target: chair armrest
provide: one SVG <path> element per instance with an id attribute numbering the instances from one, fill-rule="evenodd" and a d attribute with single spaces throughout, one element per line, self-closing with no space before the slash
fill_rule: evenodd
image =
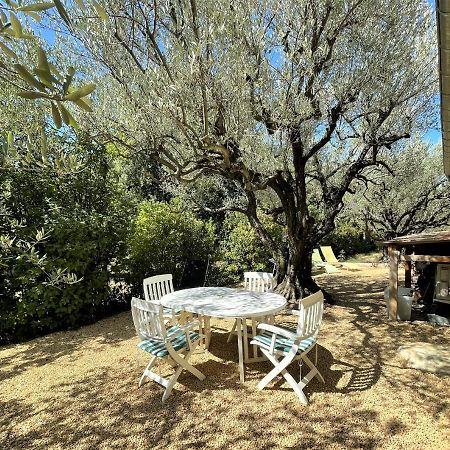
<path id="1" fill-rule="evenodd" d="M 187 339 L 189 339 L 189 331 L 200 327 L 200 322 L 197 320 L 195 320 L 190 322 L 183 325 L 176 325 L 177 329 L 177 331 L 169 336 L 165 337 L 167 338 L 165 339 L 170 341 L 178 337 L 182 334 L 186 334 Z"/>
<path id="2" fill-rule="evenodd" d="M 268 324 L 262 323 L 260 324 L 259 324 L 257 328 L 266 331 L 268 331 L 277 335 L 280 335 L 286 337 L 286 338 L 295 340 L 298 337 L 297 334 L 291 332 L 283 328 Z"/>
<path id="3" fill-rule="evenodd" d="M 200 327 L 200 323 L 198 320 L 195 320 L 188 322 L 183 325 L 178 325 L 178 328 L 183 331 L 189 330 Z"/>

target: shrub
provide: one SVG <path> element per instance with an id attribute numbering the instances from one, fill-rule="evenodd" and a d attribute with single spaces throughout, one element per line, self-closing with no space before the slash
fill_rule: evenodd
<path id="1" fill-rule="evenodd" d="M 271 271 L 272 268 L 269 261 L 272 256 L 268 250 L 264 247 L 255 231 L 244 215 L 237 213 L 228 214 L 223 224 L 217 255 L 211 275 L 208 279 L 210 283 L 223 284 L 232 284 L 241 281 L 243 276 L 243 271 Z M 260 218 L 269 232 L 276 241 L 281 245 L 283 236 L 283 228 L 275 223 L 267 216 L 261 214 Z"/>
<path id="2" fill-rule="evenodd" d="M 0 225 L 0 343 L 31 337 L 54 330 L 69 328 L 93 321 L 119 302 L 112 295 L 112 276 L 125 256 L 125 237 L 128 231 L 131 203 L 127 194 L 121 187 L 119 172 L 114 169 L 104 148 L 85 145 L 70 149 L 86 164 L 82 172 L 60 177 L 46 171 L 5 171 L 0 176 L 0 206 L 4 219 Z M 120 305 L 126 306 L 126 302 L 120 301 Z"/>
<path id="3" fill-rule="evenodd" d="M 374 250 L 376 246 L 373 240 L 358 226 L 349 222 L 341 222 L 337 224 L 336 229 L 325 238 L 321 243 L 321 245 L 331 245 L 336 256 L 343 253 L 346 257 L 359 253 L 366 253 Z"/>
<path id="4" fill-rule="evenodd" d="M 197 260 L 206 261 L 209 254 L 213 252 L 215 236 L 215 227 L 211 221 L 203 221 L 199 219 L 191 212 L 186 210 L 180 200 L 176 198 L 167 203 L 152 201 L 145 201 L 140 205 L 138 215 L 134 222 L 128 242 L 129 250 L 129 264 L 134 293 L 140 293 L 142 280 L 146 277 L 158 274 L 169 273 L 174 274 L 174 283 L 179 286 L 182 280 L 187 278 L 184 272 L 186 264 L 190 261 Z"/>

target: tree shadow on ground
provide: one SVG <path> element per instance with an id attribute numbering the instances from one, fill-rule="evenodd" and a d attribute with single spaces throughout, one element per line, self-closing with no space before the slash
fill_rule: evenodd
<path id="1" fill-rule="evenodd" d="M 434 328 L 426 324 L 386 322 L 383 295 L 384 282 L 383 278 L 331 277 L 326 280 L 338 300 L 338 306 L 327 308 L 319 340 L 318 367 L 325 379 L 325 385 L 315 378 L 304 390 L 311 404 L 304 408 L 282 378 L 260 392 L 255 386 L 272 366 L 266 362 L 246 365 L 246 383 L 239 383 L 236 340 L 226 343 L 232 321 L 214 321 L 215 328 L 209 353 L 195 352 L 191 362 L 208 377 L 202 382 L 186 372 L 182 373 L 171 397 L 162 404 L 163 388 L 151 381 L 138 388 L 137 384 L 148 357 L 142 351 L 136 364 L 135 333 L 130 314 L 122 314 L 74 332 L 57 333 L 5 351 L 2 364 L 9 375 L 3 379 L 0 394 L 0 449 L 84 449 L 127 448 L 141 449 L 192 448 L 325 448 L 372 449 L 391 444 L 399 448 L 413 444 L 422 448 L 443 448 L 445 440 L 433 441 L 435 434 L 422 436 L 417 430 L 426 418 L 420 433 L 432 433 L 435 427 L 443 427 L 448 401 L 443 393 L 449 388 L 448 379 L 403 368 L 395 360 L 396 348 L 405 341 L 420 340 L 449 343 L 448 336 L 442 333 L 433 334 Z M 173 369 L 165 363 L 160 368 L 163 376 L 171 375 Z M 280 316 L 276 323 L 292 325 L 292 317 Z M 298 365 L 289 369 L 298 378 Z"/>
<path id="2" fill-rule="evenodd" d="M 61 358 L 74 353 L 83 348 L 83 346 L 94 341 L 99 344 L 111 346 L 115 346 L 135 335 L 135 330 L 133 324 L 127 323 L 124 327 L 118 316 L 114 316 L 107 319 L 103 319 L 95 324 L 71 331 L 58 332 L 34 339 L 20 345 L 21 351 L 15 352 L 9 356 L 2 355 L 0 371 L 0 382 L 7 379 L 14 377 L 31 367 L 39 367 L 55 361 Z M 1 350 L 5 350 L 17 348 L 16 344 L 1 347 Z"/>

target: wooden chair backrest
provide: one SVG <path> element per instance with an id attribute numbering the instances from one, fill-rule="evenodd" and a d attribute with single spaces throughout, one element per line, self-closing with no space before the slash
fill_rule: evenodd
<path id="1" fill-rule="evenodd" d="M 317 335 L 319 331 L 323 316 L 324 302 L 324 297 L 322 291 L 319 291 L 309 296 L 304 298 L 299 301 L 299 309 L 298 313 L 299 317 L 297 328 L 297 334 L 302 336 L 303 339 Z"/>
<path id="2" fill-rule="evenodd" d="M 252 291 L 259 292 L 267 292 L 273 290 L 274 286 L 274 278 L 272 273 L 264 272 L 244 272 L 244 285 L 245 289 Z"/>
<path id="3" fill-rule="evenodd" d="M 164 323 L 163 310 L 161 305 L 133 297 L 131 301 L 131 306 L 133 321 L 138 335 L 141 340 L 151 339 L 163 341 L 166 336 L 166 329 Z"/>
<path id="4" fill-rule="evenodd" d="M 143 284 L 144 294 L 145 300 L 150 301 L 159 301 L 161 298 L 163 296 L 174 291 L 173 284 L 173 278 L 172 274 L 163 274 L 165 275 L 160 275 L 149 277 L 143 280 Z"/>

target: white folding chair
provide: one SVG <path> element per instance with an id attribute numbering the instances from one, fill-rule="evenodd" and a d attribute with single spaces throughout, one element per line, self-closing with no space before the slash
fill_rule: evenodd
<path id="1" fill-rule="evenodd" d="M 144 297 L 146 301 L 156 302 L 159 303 L 161 297 L 165 295 L 174 291 L 173 284 L 173 278 L 172 274 L 165 274 L 149 277 L 144 279 L 143 282 Z"/>
<path id="2" fill-rule="evenodd" d="M 304 387 L 316 376 L 324 383 L 324 379 L 317 368 L 317 338 L 322 320 L 324 299 L 323 293 L 320 291 L 299 301 L 299 309 L 290 312 L 298 316 L 298 322 L 296 330 L 263 323 L 259 324 L 257 329 L 263 332 L 255 336 L 251 343 L 258 346 L 266 357 L 271 361 L 274 367 L 258 384 L 260 391 L 279 374 L 283 376 L 295 392 L 303 404 L 307 405 L 308 401 L 303 391 Z M 300 366 L 300 381 L 296 382 L 293 376 L 287 372 L 286 368 L 295 360 L 299 360 Z M 304 362 L 311 370 L 302 379 L 301 368 Z M 309 359 L 308 354 L 314 348 L 316 349 L 315 364 Z"/>
<path id="3" fill-rule="evenodd" d="M 160 299 L 165 295 L 174 291 L 173 284 L 173 278 L 172 274 L 165 274 L 149 277 L 144 279 L 143 282 L 144 297 L 146 301 L 151 302 L 156 304 L 160 304 Z M 165 318 L 170 320 L 174 318 L 177 322 L 182 323 L 192 318 L 191 314 L 181 311 L 174 311 L 169 308 L 163 307 L 163 313 Z"/>
<path id="4" fill-rule="evenodd" d="M 272 273 L 264 272 L 244 272 L 244 289 L 251 291 L 258 292 L 269 292 L 273 290 L 274 286 L 274 277 Z M 229 343 L 233 335 L 237 334 L 236 331 L 237 322 L 236 319 L 228 336 L 227 341 Z M 255 329 L 257 319 L 252 319 L 252 329 Z"/>
<path id="5" fill-rule="evenodd" d="M 131 305 L 133 321 L 140 341 L 137 347 L 152 355 L 150 360 L 141 377 L 139 383 L 139 388 L 146 377 L 155 381 L 165 387 L 165 391 L 162 398 L 163 403 L 168 398 L 182 370 L 185 369 L 201 380 L 205 380 L 205 375 L 189 363 L 189 359 L 199 342 L 201 335 L 191 330 L 199 326 L 198 321 L 194 321 L 181 326 L 176 325 L 166 329 L 164 321 L 163 309 L 161 305 L 135 298 L 132 298 Z M 175 373 L 169 378 L 164 378 L 150 370 L 158 361 L 158 359 L 167 359 L 170 364 L 176 368 Z M 180 356 L 185 353 L 184 357 Z"/>

